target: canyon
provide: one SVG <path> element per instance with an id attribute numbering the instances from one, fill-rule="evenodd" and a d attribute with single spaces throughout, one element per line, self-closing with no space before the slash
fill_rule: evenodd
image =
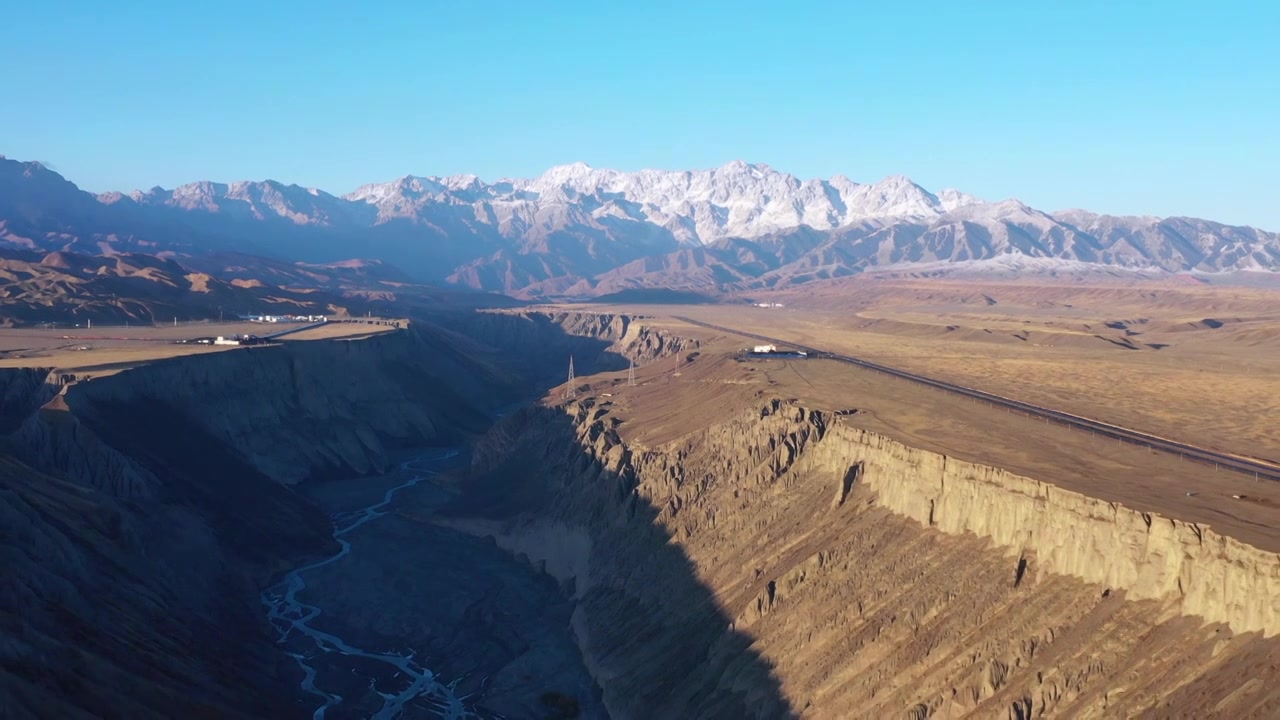
<path id="1" fill-rule="evenodd" d="M 1236 521 L 1206 519 L 1176 499 L 1113 498 L 1087 484 L 1138 473 L 1174 488 L 1197 473 L 1142 454 L 1041 472 L 997 445 L 950 451 L 947 438 L 921 442 L 890 414 L 903 393 L 874 378 L 851 390 L 806 367 L 741 362 L 734 341 L 662 318 L 608 310 L 522 310 L 432 313 L 403 330 L 356 340 L 320 340 L 163 360 L 88 382 L 55 387 L 46 368 L 0 369 L 5 573 L 0 704 L 11 717 L 175 716 L 270 717 L 322 717 L 461 717 L 463 712 L 409 693 L 410 679 L 430 676 L 481 717 L 1198 717 L 1268 717 L 1280 712 L 1280 569 L 1272 490 L 1227 477 L 1258 501 Z M 297 600 L 320 610 L 307 623 L 364 653 L 412 659 L 414 672 L 318 649 L 314 640 L 281 630 L 304 609 L 279 604 L 280 589 L 301 576 Z M 979 411 L 960 416 L 937 403 L 958 424 L 987 422 Z M 573 387 L 562 384 L 570 355 L 578 377 Z"/>

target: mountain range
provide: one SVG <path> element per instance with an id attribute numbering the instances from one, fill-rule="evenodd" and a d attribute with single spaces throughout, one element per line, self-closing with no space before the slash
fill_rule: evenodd
<path id="1" fill-rule="evenodd" d="M 273 181 L 229 183 L 199 182 L 170 189 L 89 194 L 41 164 L 0 158 L 0 243 L 34 252 L 148 253 L 207 270 L 209 256 L 245 255 L 323 265 L 363 257 L 393 266 L 415 282 L 456 285 L 528 298 L 589 297 L 642 288 L 715 292 L 783 287 L 874 270 L 1019 268 L 1021 272 L 1084 267 L 1112 271 L 1199 272 L 1280 271 L 1280 234 L 1193 218 L 1112 216 L 1080 210 L 1044 212 L 1012 199 L 992 203 L 950 188 L 933 193 L 900 175 L 865 184 L 843 177 L 803 180 L 765 165 L 736 161 L 711 170 L 619 172 L 577 163 L 554 167 L 536 178 L 485 182 L 475 176 L 406 177 L 387 183 L 364 185 L 343 196 Z"/>

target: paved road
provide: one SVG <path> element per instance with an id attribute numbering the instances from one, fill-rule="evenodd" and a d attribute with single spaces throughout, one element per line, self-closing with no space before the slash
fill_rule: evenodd
<path id="1" fill-rule="evenodd" d="M 1093 432 L 1098 435 L 1141 446 L 1179 455 L 1183 458 L 1235 470 L 1270 480 L 1280 481 L 1280 467 L 1156 436 L 1020 401 L 991 393 L 938 380 L 846 355 L 838 354 L 784 340 L 677 316 L 675 319 L 697 326 L 781 346 L 798 348 L 815 357 L 829 359 L 872 370 L 1001 407 L 1040 419 Z"/>

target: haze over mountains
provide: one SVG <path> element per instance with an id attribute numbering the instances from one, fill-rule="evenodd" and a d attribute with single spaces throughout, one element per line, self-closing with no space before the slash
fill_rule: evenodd
<path id="1" fill-rule="evenodd" d="M 213 253 L 241 253 L 313 263 L 329 263 L 357 257 L 385 261 L 419 282 L 446 283 L 526 297 L 586 297 L 637 288 L 661 288 L 712 292 L 772 288 L 884 269 L 1052 272 L 1063 270 L 1186 272 L 1280 271 L 1280 234 L 1193 218 L 1116 217 L 1076 210 L 1047 213 L 1014 200 L 988 202 L 951 188 L 932 193 L 900 175 L 865 184 L 843 177 L 803 180 L 765 165 L 736 161 L 712 170 L 619 172 L 575 164 L 554 167 L 537 178 L 485 182 L 474 176 L 413 177 L 363 186 L 343 196 L 276 182 L 194 183 L 175 188 L 91 195 L 40 164 L 0 159 L 0 242 L 30 250 L 93 253 L 141 252 L 195 263 Z"/>

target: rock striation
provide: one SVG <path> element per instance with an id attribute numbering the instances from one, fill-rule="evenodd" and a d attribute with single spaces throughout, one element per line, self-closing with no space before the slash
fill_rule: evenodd
<path id="1" fill-rule="evenodd" d="M 565 371 L 565 352 L 573 353 L 582 373 L 625 368 L 627 359 L 646 363 L 700 347 L 700 341 L 659 328 L 647 316 L 599 312 L 521 309 L 484 311 L 471 316 L 454 316 L 452 328 L 485 345 L 520 353 L 526 365 L 545 363 L 555 374 Z"/>
<path id="2" fill-rule="evenodd" d="M 641 317 L 525 310 L 452 317 L 360 341 L 314 342 L 179 358 L 60 389 L 44 370 L 0 371 L 5 456 L 0 459 L 0 670 L 0 705 L 13 717 L 150 716 L 285 717 L 298 716 L 296 663 L 281 655 L 262 617 L 257 594 L 280 571 L 333 549 L 330 518 L 293 487 L 306 480 L 378 472 L 402 446 L 471 442 L 470 469 L 444 523 L 486 537 L 553 577 L 573 606 L 569 625 L 612 717 L 1273 717 L 1280 713 L 1280 685 L 1268 681 L 1280 667 L 1280 558 L 1196 525 L 1101 501 L 994 468 L 919 450 L 857 426 L 858 420 L 764 397 L 661 444 L 643 445 L 624 432 L 641 397 L 625 393 L 526 407 L 492 418 L 560 380 L 570 353 L 583 375 L 692 351 L 697 345 Z"/>
<path id="3" fill-rule="evenodd" d="M 1276 671 L 1280 558 L 1194 525 L 1099 501 L 1000 470 L 914 449 L 824 413 L 776 400 L 660 447 L 629 446 L 617 432 L 625 420 L 611 403 L 590 398 L 560 406 L 529 409 L 504 420 L 475 448 L 470 504 L 458 507 L 456 525 L 487 536 L 558 578 L 577 603 L 573 628 L 613 717 L 863 717 L 1006 716 L 1265 716 L 1280 708 L 1280 690 L 1241 679 L 1241 674 Z"/>
<path id="4" fill-rule="evenodd" d="M 812 461 L 828 467 L 861 467 L 860 479 L 876 493 L 876 502 L 896 513 L 950 534 L 972 533 L 1023 556 L 1034 555 L 1040 568 L 1125 592 L 1129 598 L 1172 600 L 1179 612 L 1228 625 L 1236 632 L 1280 633 L 1280 556 L 1215 533 L 1211 528 L 1167 518 L 1093 498 L 994 468 L 911 448 L 875 433 L 838 424 Z"/>

